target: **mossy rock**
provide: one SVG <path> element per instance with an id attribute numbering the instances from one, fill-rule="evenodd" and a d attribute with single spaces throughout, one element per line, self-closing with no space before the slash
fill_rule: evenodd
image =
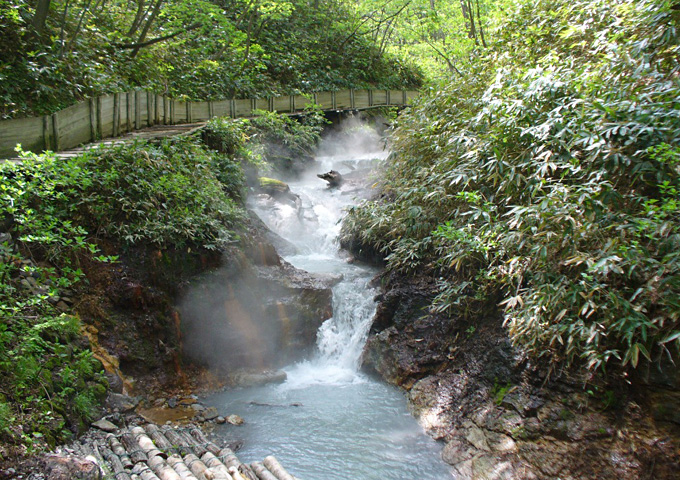
<path id="1" fill-rule="evenodd" d="M 279 195 L 285 195 L 290 193 L 290 189 L 288 185 L 284 182 L 275 179 L 264 177 L 259 177 L 258 180 L 260 188 L 263 192 L 274 196 Z"/>

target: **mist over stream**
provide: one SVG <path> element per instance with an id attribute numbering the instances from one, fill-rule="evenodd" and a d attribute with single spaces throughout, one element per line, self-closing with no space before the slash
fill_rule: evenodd
<path id="1" fill-rule="evenodd" d="M 324 322 L 317 334 L 317 349 L 307 360 L 284 367 L 288 377 L 284 383 L 226 391 L 206 398 L 205 403 L 217 407 L 219 411 L 244 417 L 246 424 L 240 427 L 218 426 L 216 433 L 243 440 L 245 446 L 237 453 L 243 461 L 255 461 L 273 453 L 294 476 L 303 480 L 328 480 L 353 478 L 358 480 L 414 478 L 436 480 L 451 478 L 451 474 L 440 458 L 441 446 L 427 436 L 407 410 L 403 392 L 359 372 L 361 354 L 375 310 L 374 296 L 378 293 L 369 283 L 377 272 L 369 267 L 348 262 L 347 255 L 339 250 L 336 239 L 345 207 L 356 203 L 363 192 L 347 180 L 342 188 L 331 189 L 315 174 L 335 170 L 347 178 L 362 177 L 362 185 L 376 164 L 387 155 L 380 138 L 374 131 L 355 121 L 344 126 L 344 130 L 326 138 L 320 147 L 317 162 L 297 178 L 283 179 L 300 198 L 300 207 L 259 196 L 250 197 L 249 205 L 271 229 L 294 245 L 296 252 L 283 257 L 300 270 L 316 273 L 339 275 L 343 279 L 333 287 L 333 317 Z"/>

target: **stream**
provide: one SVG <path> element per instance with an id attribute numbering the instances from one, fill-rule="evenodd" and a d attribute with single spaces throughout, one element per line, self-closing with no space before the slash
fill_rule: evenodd
<path id="1" fill-rule="evenodd" d="M 354 125 L 354 133 L 328 139 L 322 143 L 316 164 L 298 178 L 288 181 L 291 190 L 301 198 L 301 212 L 291 205 L 279 204 L 274 206 L 254 197 L 249 204 L 271 229 L 295 245 L 298 253 L 283 257 L 296 267 L 310 272 L 340 274 L 343 278 L 333 289 L 333 317 L 325 322 L 318 331 L 317 352 L 308 360 L 286 367 L 287 379 L 284 383 L 224 391 L 208 397 L 204 402 L 223 411 L 240 415 L 247 422 L 241 427 L 218 426 L 215 432 L 229 438 L 238 437 L 244 444 L 238 455 L 243 461 L 252 462 L 273 454 L 295 477 L 303 480 L 378 479 L 405 479 L 440 480 L 452 477 L 450 471 L 440 458 L 441 445 L 426 435 L 407 409 L 403 392 L 360 371 L 360 358 L 375 309 L 374 297 L 378 292 L 369 284 L 377 271 L 364 265 L 349 263 L 338 247 L 336 239 L 344 209 L 357 202 L 357 193 L 347 189 L 330 189 L 315 175 L 333 169 L 346 176 L 366 175 L 377 160 L 387 155 L 374 131 Z"/>

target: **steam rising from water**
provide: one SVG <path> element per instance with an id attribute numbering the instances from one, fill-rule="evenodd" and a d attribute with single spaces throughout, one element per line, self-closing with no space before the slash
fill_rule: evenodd
<path id="1" fill-rule="evenodd" d="M 368 174 L 366 168 L 374 159 L 386 156 L 376 134 L 363 128 L 353 128 L 339 132 L 323 143 L 317 165 L 299 178 L 288 181 L 292 191 L 301 196 L 302 210 L 298 212 L 271 204 L 260 198 L 251 199 L 252 207 L 269 226 L 297 246 L 299 253 L 285 258 L 297 267 L 308 271 L 341 274 L 344 279 L 333 288 L 333 317 L 324 322 L 318 332 L 317 350 L 309 360 L 285 368 L 289 378 L 284 384 L 232 390 L 214 396 L 209 400 L 221 411 L 241 415 L 247 422 L 237 433 L 244 442 L 244 448 L 238 452 L 241 459 L 251 462 L 273 453 L 297 478 L 339 480 L 350 478 L 366 480 L 400 480 L 408 478 L 439 480 L 452 477 L 438 457 L 442 448 L 425 435 L 407 411 L 402 393 L 394 388 L 363 375 L 358 371 L 361 354 L 375 309 L 374 297 L 376 293 L 370 282 L 376 271 L 366 267 L 349 263 L 339 255 L 336 239 L 344 207 L 355 203 L 355 197 L 360 195 L 359 178 L 364 184 Z M 347 180 L 341 188 L 331 189 L 315 175 L 331 169 L 339 171 Z M 218 426 L 216 432 L 229 436 L 230 430 Z"/>

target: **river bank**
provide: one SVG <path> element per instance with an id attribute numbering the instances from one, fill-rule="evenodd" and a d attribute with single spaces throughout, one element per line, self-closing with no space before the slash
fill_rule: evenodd
<path id="1" fill-rule="evenodd" d="M 456 479 L 622 479 L 645 478 L 672 479 L 680 475 L 680 423 L 677 415 L 679 402 L 677 369 L 669 368 L 664 375 L 651 366 L 646 373 L 628 383 L 604 383 L 575 370 L 550 371 L 547 365 L 534 361 L 512 346 L 493 302 L 489 302 L 488 315 L 483 323 L 471 325 L 460 319 L 426 313 L 435 290 L 432 279 L 406 279 L 388 275 L 383 281 L 376 315 L 364 353 L 364 366 L 407 391 L 410 409 L 432 436 L 445 442 L 442 458 L 454 468 Z"/>

